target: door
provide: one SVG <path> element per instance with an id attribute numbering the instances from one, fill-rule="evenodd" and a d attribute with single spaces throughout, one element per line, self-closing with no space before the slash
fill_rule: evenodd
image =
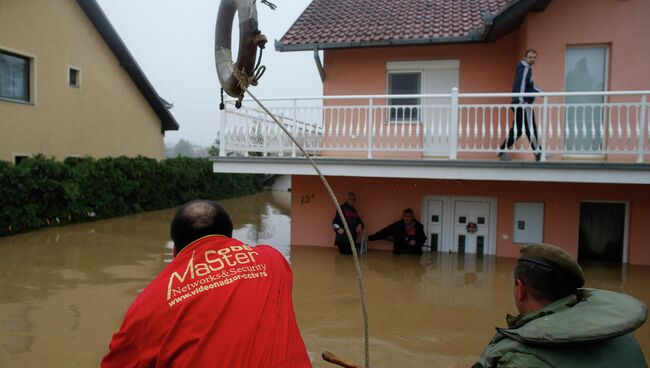
<path id="1" fill-rule="evenodd" d="M 454 201 L 453 251 L 462 254 L 477 254 L 481 255 L 486 254 L 490 233 L 490 202 L 484 201 L 460 201 Z"/>
<path id="2" fill-rule="evenodd" d="M 603 138 L 604 110 L 604 95 L 594 96 L 568 96 L 564 99 L 567 105 L 565 116 L 565 134 L 564 138 L 565 150 L 573 154 L 600 154 L 602 150 Z M 567 92 L 601 92 L 607 88 L 607 61 L 608 49 L 604 46 L 597 46 L 593 47 L 568 47 L 566 53 L 565 88 Z"/>
<path id="3" fill-rule="evenodd" d="M 514 209 L 513 238 L 513 243 L 523 244 L 530 243 L 539 243 L 543 242 L 544 219 L 544 203 L 536 202 L 515 202 Z"/>
<path id="4" fill-rule="evenodd" d="M 430 248 L 432 252 L 442 251 L 442 242 L 444 210 L 444 204 L 443 200 L 427 200 L 427 221 L 426 225 L 427 233 L 427 244 Z"/>
<path id="5" fill-rule="evenodd" d="M 609 262 L 625 262 L 625 243 L 626 215 L 627 211 L 625 203 L 612 203 L 582 202 L 580 208 L 579 246 L 578 253 L 578 259 Z"/>
<path id="6" fill-rule="evenodd" d="M 450 107 L 451 101 L 449 97 L 431 97 L 422 99 L 423 147 L 424 156 L 447 156 L 449 152 L 450 123 L 451 111 Z M 439 68 L 424 71 L 423 76 L 423 94 L 449 94 L 453 88 L 458 86 L 458 63 L 439 64 Z"/>

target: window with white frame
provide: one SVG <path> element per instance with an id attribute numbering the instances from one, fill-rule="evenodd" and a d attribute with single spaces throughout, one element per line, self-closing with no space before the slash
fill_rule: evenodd
<path id="1" fill-rule="evenodd" d="M 16 101 L 29 102 L 31 101 L 30 85 L 31 81 L 31 58 L 6 51 L 0 49 L 0 99 L 12 100 Z"/>
<path id="2" fill-rule="evenodd" d="M 18 165 L 25 160 L 29 158 L 29 155 L 23 154 L 18 154 L 14 155 L 14 165 Z"/>
<path id="3" fill-rule="evenodd" d="M 388 77 L 388 94 L 393 95 L 414 95 L 421 94 L 421 72 L 389 72 Z M 416 97 L 409 97 L 407 98 L 390 98 L 388 102 L 390 111 L 390 121 L 419 121 L 419 111 L 420 99 Z"/>
<path id="4" fill-rule="evenodd" d="M 458 81 L 460 62 L 454 59 L 448 60 L 391 61 L 386 63 L 388 75 L 387 83 L 388 87 L 387 94 L 399 94 L 423 95 L 432 94 L 450 94 L 453 88 L 458 86 Z M 432 120 L 434 116 L 443 115 L 434 113 L 437 106 L 450 104 L 450 97 L 418 97 L 408 98 L 391 98 L 388 102 L 390 111 L 388 117 L 390 122 L 423 122 L 427 120 Z"/>
<path id="5" fill-rule="evenodd" d="M 69 67 L 68 76 L 69 86 L 72 87 L 79 88 L 80 86 L 80 80 L 81 74 L 80 69 L 73 67 Z"/>

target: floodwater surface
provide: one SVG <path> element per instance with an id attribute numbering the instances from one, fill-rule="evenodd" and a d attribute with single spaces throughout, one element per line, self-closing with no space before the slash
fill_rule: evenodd
<path id="1" fill-rule="evenodd" d="M 115 219 L 57 228 L 52 228 L 0 239 L 0 365 L 8 367 L 95 367 L 106 353 L 111 336 L 118 329 L 125 311 L 135 297 L 170 261 L 169 222 L 175 210 L 164 210 Z M 504 326 L 505 313 L 515 313 L 512 297 L 512 259 L 434 253 L 421 256 L 395 256 L 388 252 L 372 251 L 362 258 L 369 313 L 371 367 L 467 367 L 472 365 L 494 333 L 494 326 Z M 290 260 L 294 273 L 294 302 L 299 325 L 315 367 L 335 367 L 319 359 L 321 351 L 330 350 L 351 361 L 363 364 L 363 325 L 357 281 L 351 257 L 340 255 L 334 247 L 290 247 L 289 193 L 264 192 L 259 194 L 220 202 L 231 213 L 236 228 L 234 236 L 250 244 L 273 244 Z M 584 264 L 588 287 L 624 291 L 650 304 L 650 267 Z M 650 325 L 646 324 L 635 334 L 648 358 L 650 352 Z"/>

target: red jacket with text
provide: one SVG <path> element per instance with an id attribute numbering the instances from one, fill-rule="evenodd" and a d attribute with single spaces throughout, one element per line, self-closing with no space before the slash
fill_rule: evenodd
<path id="1" fill-rule="evenodd" d="M 275 249 L 267 245 L 251 247 L 235 239 L 215 235 L 202 238 L 189 245 L 145 288 L 128 309 L 119 331 L 113 336 L 109 349 L 101 364 L 102 368 L 153 367 L 254 367 L 265 368 L 312 367 L 296 322 L 292 301 L 292 272 L 285 258 Z"/>

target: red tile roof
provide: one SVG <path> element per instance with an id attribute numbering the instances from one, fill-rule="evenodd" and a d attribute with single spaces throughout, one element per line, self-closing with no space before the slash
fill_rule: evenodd
<path id="1" fill-rule="evenodd" d="M 416 43 L 415 40 L 445 39 L 458 41 L 471 41 L 473 31 L 480 32 L 486 25 L 486 15 L 493 17 L 508 8 L 519 0 L 313 0 L 278 43 L 279 48 L 303 45 L 346 44 L 380 44 L 384 41 L 394 41 L 401 40 L 403 44 Z"/>

